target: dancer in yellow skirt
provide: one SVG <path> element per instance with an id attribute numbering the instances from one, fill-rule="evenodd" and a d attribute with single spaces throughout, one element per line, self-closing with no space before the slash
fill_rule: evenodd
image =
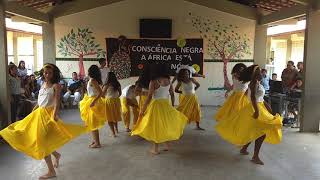
<path id="1" fill-rule="evenodd" d="M 185 69 L 181 69 L 178 74 L 178 83 L 175 88 L 175 92 L 180 94 L 179 101 L 179 105 L 177 109 L 177 110 L 181 112 L 188 117 L 189 123 L 194 122 L 196 123 L 196 129 L 199 130 L 204 130 L 204 129 L 200 127 L 201 114 L 200 105 L 199 106 L 197 95 L 196 97 L 195 92 L 200 86 L 200 85 L 194 78 L 190 78 L 190 74 L 189 70 Z M 179 89 L 182 88 L 182 91 Z"/>
<path id="2" fill-rule="evenodd" d="M 133 85 L 129 85 L 122 90 L 121 101 L 122 113 L 124 122 L 126 129 L 127 133 L 128 132 L 132 131 L 130 129 L 131 112 L 132 110 L 133 116 L 133 124 L 135 125 L 137 121 L 139 113 L 139 108 L 138 103 L 136 99 L 135 88 L 137 86 Z"/>
<path id="3" fill-rule="evenodd" d="M 227 118 L 220 120 L 216 126 L 216 130 L 221 137 L 227 141 L 231 143 L 239 146 L 243 146 L 239 153 L 245 155 L 250 154 L 246 151 L 249 145 L 252 141 L 255 141 L 254 154 L 251 161 L 257 164 L 264 164 L 261 160 L 259 156 L 260 149 L 264 141 L 273 144 L 277 144 L 281 142 L 282 136 L 282 117 L 278 114 L 272 116 L 272 111 L 270 107 L 264 101 L 265 91 L 263 87 L 260 83 L 262 77 L 259 66 L 253 65 L 244 70 L 240 76 L 240 80 L 244 82 L 251 81 L 249 85 L 248 91 L 248 95 L 251 101 L 236 114 Z"/>
<path id="4" fill-rule="evenodd" d="M 110 128 L 112 132 L 113 137 L 116 137 L 116 133 L 120 133 L 118 131 L 118 121 L 121 121 L 121 105 L 120 98 L 119 98 L 121 94 L 121 86 L 114 73 L 109 71 L 106 82 L 103 88 L 103 94 L 105 94 L 106 108 L 106 118 Z"/>
<path id="5" fill-rule="evenodd" d="M 245 93 L 247 91 L 249 82 L 242 82 L 239 80 L 240 76 L 240 74 L 246 67 L 247 66 L 242 63 L 237 63 L 233 68 L 231 74 L 232 74 L 233 84 L 232 94 L 230 95 L 224 103 L 222 107 L 220 108 L 219 109 L 215 115 L 214 120 L 219 121 L 222 119 L 227 118 L 231 115 L 235 113 L 238 113 L 245 105 L 249 103 L 249 101 Z M 227 90 L 226 95 L 227 97 L 228 92 Z"/>
<path id="6" fill-rule="evenodd" d="M 178 111 L 173 107 L 174 103 L 174 94 L 169 75 L 167 67 L 164 65 L 158 65 L 152 71 L 153 75 L 149 87 L 149 92 L 148 97 L 140 113 L 140 118 L 138 122 L 132 131 L 132 135 L 138 135 L 147 140 L 153 143 L 153 147 L 150 152 L 153 154 L 159 154 L 158 143 L 166 143 L 166 150 L 170 150 L 169 149 L 168 141 L 178 140 L 182 136 L 185 126 L 187 123 L 187 117 Z M 170 105 L 169 98 L 169 93 L 171 96 L 171 103 Z"/>
<path id="7" fill-rule="evenodd" d="M 12 124 L 0 131 L 0 135 L 15 149 L 35 159 L 39 160 L 44 158 L 48 168 L 48 173 L 40 177 L 39 179 L 47 179 L 57 176 L 54 168 L 58 168 L 61 155 L 56 150 L 68 142 L 86 131 L 85 127 L 77 125 L 63 123 L 61 119 L 58 117 L 60 101 L 60 96 L 61 88 L 59 84 L 60 78 L 60 71 L 54 64 L 46 64 L 42 70 L 43 71 L 44 83 L 39 92 L 38 103 L 31 114 L 22 120 Z M 51 155 L 53 155 L 54 159 L 54 163 L 52 162 Z"/>
<path id="8" fill-rule="evenodd" d="M 88 146 L 91 148 L 100 148 L 101 146 L 99 136 L 99 131 L 98 129 L 104 126 L 106 121 L 106 113 L 104 100 L 102 98 L 102 91 L 100 87 L 102 83 L 100 70 L 97 65 L 92 65 L 88 70 L 88 74 L 90 78 L 87 84 L 87 93 L 83 99 L 80 103 L 80 112 L 81 118 L 84 122 L 88 130 L 92 131 L 92 135 L 93 139 L 92 143 Z"/>
<path id="9" fill-rule="evenodd" d="M 145 65 L 143 70 L 139 77 L 138 81 L 136 83 L 136 94 L 139 95 L 139 111 L 141 111 L 146 100 L 148 95 L 148 91 L 150 80 L 150 69 L 148 65 Z"/>

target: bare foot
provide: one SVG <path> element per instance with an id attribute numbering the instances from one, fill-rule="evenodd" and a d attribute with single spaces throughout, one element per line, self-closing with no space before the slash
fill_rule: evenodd
<path id="1" fill-rule="evenodd" d="M 59 154 L 55 156 L 54 155 L 55 159 L 53 164 L 55 168 L 58 168 L 59 166 L 59 161 L 61 157 L 61 154 L 57 153 Z"/>
<path id="2" fill-rule="evenodd" d="M 200 130 L 204 131 L 206 130 L 200 127 L 196 127 L 195 130 Z"/>
<path id="3" fill-rule="evenodd" d="M 95 143 L 91 145 L 90 144 L 90 148 L 101 148 L 101 144 L 97 144 Z"/>
<path id="4" fill-rule="evenodd" d="M 240 151 L 241 156 L 242 155 L 249 155 L 249 152 L 245 149 L 246 150 L 242 149 Z"/>
<path id="5" fill-rule="evenodd" d="M 252 162 L 259 165 L 264 165 L 264 164 L 260 159 L 259 157 L 255 158 L 252 158 L 251 162 Z"/>
<path id="6" fill-rule="evenodd" d="M 92 142 L 89 146 L 90 147 L 96 143 Z"/>
<path id="7" fill-rule="evenodd" d="M 48 173 L 39 177 L 39 179 L 48 179 L 56 177 L 56 173 L 54 172 L 48 172 Z"/>
<path id="8" fill-rule="evenodd" d="M 128 128 L 127 127 L 126 132 L 130 132 L 132 131 Z"/>
<path id="9" fill-rule="evenodd" d="M 161 153 L 158 151 L 150 150 L 150 153 L 154 155 L 157 155 Z"/>
<path id="10" fill-rule="evenodd" d="M 115 134 L 111 134 L 108 136 L 115 138 L 118 136 Z"/>
<path id="11" fill-rule="evenodd" d="M 170 149 L 170 145 L 166 143 L 165 146 L 166 147 L 162 150 L 165 151 L 169 151 Z"/>

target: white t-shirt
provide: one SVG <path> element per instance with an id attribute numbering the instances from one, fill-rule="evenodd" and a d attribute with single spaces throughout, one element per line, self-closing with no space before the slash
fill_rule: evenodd
<path id="1" fill-rule="evenodd" d="M 189 70 L 190 74 L 190 78 L 191 77 L 193 76 L 191 75 L 196 73 L 196 71 L 192 66 L 186 65 L 181 65 L 178 69 L 177 67 L 176 73 L 179 73 L 181 69 L 185 69 Z"/>
<path id="2" fill-rule="evenodd" d="M 134 88 L 130 88 L 132 89 L 129 88 L 134 85 L 129 85 L 127 86 L 122 90 L 122 94 L 121 97 L 125 97 L 129 99 L 134 99 L 135 98 L 135 94 L 134 90 L 135 92 Z"/>
<path id="3" fill-rule="evenodd" d="M 107 67 L 105 67 L 101 69 L 100 67 L 101 77 L 102 83 L 105 84 L 108 76 L 108 74 L 110 71 L 111 70 Z"/>

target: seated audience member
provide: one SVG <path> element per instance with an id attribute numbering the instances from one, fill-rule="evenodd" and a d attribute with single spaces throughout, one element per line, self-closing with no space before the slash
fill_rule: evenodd
<path id="1" fill-rule="evenodd" d="M 24 92 L 23 96 L 21 96 L 18 106 L 19 106 L 17 113 L 18 119 L 22 119 L 24 118 L 32 112 L 33 108 L 37 103 L 37 101 L 35 100 L 33 92 L 37 85 L 38 84 L 34 85 L 31 80 L 31 76 L 26 76 L 24 80 L 23 81 Z"/>
<path id="2" fill-rule="evenodd" d="M 267 93 L 270 89 L 270 85 L 269 84 L 270 78 L 267 74 L 267 70 L 266 69 L 262 69 L 261 71 L 262 77 L 261 84 L 264 88 Z"/>
<path id="3" fill-rule="evenodd" d="M 288 92 L 292 86 L 295 82 L 296 79 L 298 75 L 298 71 L 295 69 L 294 62 L 292 61 L 288 61 L 287 66 L 287 68 L 283 70 L 281 77 L 283 86 L 285 92 Z"/>
<path id="4" fill-rule="evenodd" d="M 19 63 L 18 68 L 18 76 L 24 80 L 27 76 L 27 69 L 25 67 L 25 63 L 22 59 Z"/>
<path id="5" fill-rule="evenodd" d="M 299 111 L 299 106 L 297 102 L 289 102 L 287 106 L 288 114 L 288 118 L 285 118 L 284 123 L 285 124 L 293 124 L 297 119 Z M 303 83 L 302 78 L 299 77 L 295 82 L 293 86 L 292 86 L 290 90 L 289 97 L 294 98 L 301 98 L 301 95 Z"/>
<path id="6" fill-rule="evenodd" d="M 40 70 L 39 77 L 38 75 L 37 81 L 38 87 L 40 87 L 41 88 L 44 82 L 43 71 L 44 70 Z"/>
<path id="7" fill-rule="evenodd" d="M 277 75 L 278 74 L 274 73 L 272 75 L 272 80 L 275 81 L 277 80 Z"/>
<path id="8" fill-rule="evenodd" d="M 10 99 L 11 109 L 11 123 L 15 122 L 17 117 L 18 107 L 20 101 L 22 97 L 23 92 L 24 93 L 22 88 L 21 87 L 21 81 L 19 77 L 18 76 L 18 69 L 16 65 L 12 64 L 8 66 L 9 76 L 9 87 L 11 95 L 11 101 Z"/>
<path id="9" fill-rule="evenodd" d="M 297 78 L 297 79 L 291 88 L 291 91 L 295 91 L 299 92 L 302 91 L 302 87 L 303 83 L 302 78 Z"/>
<path id="10" fill-rule="evenodd" d="M 76 72 L 73 72 L 72 74 L 72 78 L 67 84 L 67 92 L 64 94 L 63 99 L 64 102 L 67 102 L 71 95 L 74 95 L 74 99 L 72 104 L 75 105 L 76 105 L 80 102 L 81 98 L 81 92 L 82 82 L 80 81 Z"/>
<path id="11" fill-rule="evenodd" d="M 32 95 L 36 100 L 38 97 L 39 92 L 40 88 L 40 85 L 39 87 L 36 79 L 36 78 L 34 74 L 30 75 L 30 83 L 32 87 Z"/>

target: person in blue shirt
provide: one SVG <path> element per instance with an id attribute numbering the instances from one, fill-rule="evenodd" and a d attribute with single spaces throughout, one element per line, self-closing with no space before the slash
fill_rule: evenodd
<path id="1" fill-rule="evenodd" d="M 266 69 L 262 69 L 261 71 L 262 77 L 261 83 L 264 88 L 266 91 L 267 93 L 270 89 L 270 85 L 269 84 L 270 78 L 267 74 L 267 70 Z"/>
<path id="2" fill-rule="evenodd" d="M 81 88 L 82 84 L 78 77 L 78 74 L 75 72 L 73 72 L 72 75 L 72 79 L 68 81 L 67 86 L 67 91 L 63 96 L 63 101 L 66 103 L 72 94 L 74 95 L 74 99 L 72 104 L 75 105 L 76 105 L 80 102 L 81 98 Z"/>

